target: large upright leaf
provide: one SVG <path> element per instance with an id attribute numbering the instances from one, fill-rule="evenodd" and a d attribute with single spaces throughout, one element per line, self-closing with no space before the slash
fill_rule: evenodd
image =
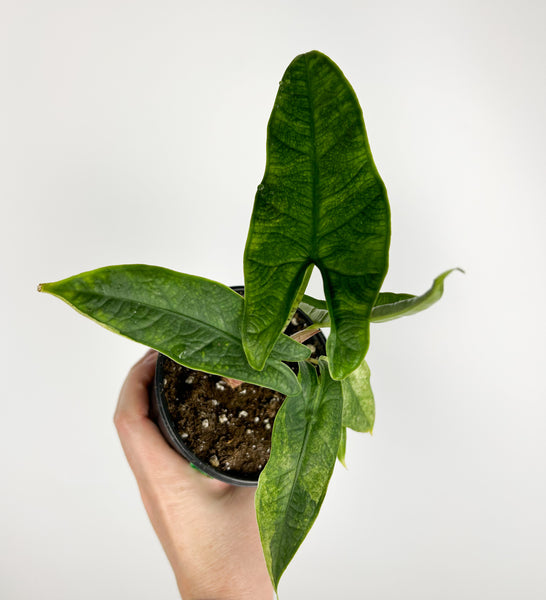
<path id="1" fill-rule="evenodd" d="M 271 457 L 260 476 L 256 497 L 257 518 L 265 557 L 273 585 L 277 589 L 279 579 L 310 529 L 320 509 L 334 467 L 340 444 L 342 408 L 341 384 L 331 379 L 327 365 L 321 361 L 321 373 L 319 382 L 315 369 L 308 363 L 300 363 L 301 394 L 286 399 L 277 415 L 273 426 Z"/>
<path id="2" fill-rule="evenodd" d="M 279 337 L 276 345 L 263 370 L 258 372 L 248 364 L 242 345 L 240 330 L 243 308 L 243 298 L 227 287 L 210 280 L 148 265 L 122 265 L 97 269 L 55 283 L 41 284 L 39 290 L 58 296 L 78 311 L 117 333 L 155 349 L 187 367 L 252 383 L 277 390 L 288 395 L 298 393 L 299 385 L 294 373 L 281 360 L 298 361 L 309 357 L 310 350 L 284 335 Z"/>
<path id="3" fill-rule="evenodd" d="M 369 344 L 369 319 L 372 308 L 387 270 L 390 235 L 390 218 L 386 191 L 373 162 L 367 139 L 361 110 L 354 92 L 339 68 L 327 56 L 315 51 L 296 57 L 283 76 L 268 127 L 266 171 L 257 191 L 245 252 L 245 305 L 243 343 L 250 363 L 256 368 L 262 368 L 288 316 L 309 264 L 314 263 L 321 270 L 325 294 L 332 320 L 332 330 L 327 344 L 332 376 L 340 380 L 361 364 Z"/>

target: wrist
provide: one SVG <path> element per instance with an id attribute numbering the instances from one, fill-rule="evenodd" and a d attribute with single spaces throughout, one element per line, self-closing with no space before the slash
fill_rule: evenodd
<path id="1" fill-rule="evenodd" d="M 178 547 L 169 557 L 182 600 L 272 600 L 274 596 L 273 589 L 261 552 L 259 563 L 251 559 L 233 562 L 233 557 L 238 555 L 236 551 L 227 550 L 219 555 L 212 549 L 207 553 L 203 547 L 194 552 Z"/>
<path id="2" fill-rule="evenodd" d="M 182 600 L 273 600 L 273 589 L 269 581 L 260 584 L 255 582 L 244 581 L 216 582 L 209 586 L 202 583 L 197 585 L 183 577 L 177 578 L 177 584 Z"/>

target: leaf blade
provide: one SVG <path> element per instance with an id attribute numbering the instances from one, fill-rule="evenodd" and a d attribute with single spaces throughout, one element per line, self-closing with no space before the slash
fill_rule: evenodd
<path id="1" fill-rule="evenodd" d="M 455 271 L 464 272 L 461 268 L 452 268 L 442 273 L 434 279 L 432 286 L 423 294 L 419 296 L 415 296 L 408 294 L 401 294 L 387 293 L 381 294 L 379 299 L 381 303 L 376 305 L 372 311 L 371 321 L 379 323 L 411 315 L 425 310 L 441 299 L 444 289 L 444 282 L 447 277 Z"/>
<path id="2" fill-rule="evenodd" d="M 337 456 L 337 458 L 346 470 L 347 469 L 346 460 L 346 454 L 347 432 L 347 428 L 342 426 L 342 431 Z"/>
<path id="3" fill-rule="evenodd" d="M 325 300 L 318 299 L 306 294 L 304 294 L 302 298 L 302 302 L 309 306 L 322 310 L 327 310 L 327 304 Z"/>
<path id="4" fill-rule="evenodd" d="M 286 360 L 300 360 L 310 352 L 283 334 L 280 338 L 263 372 L 252 369 L 246 360 L 240 335 L 240 325 L 243 309 L 243 299 L 229 288 L 210 280 L 148 265 L 119 265 L 86 272 L 57 282 L 41 285 L 41 290 L 59 297 L 82 314 L 117 333 L 155 349 L 187 367 L 273 388 L 285 394 L 298 393 L 299 385 L 292 371 L 279 360 L 281 356 Z"/>
<path id="5" fill-rule="evenodd" d="M 325 301 L 316 301 L 315 299 L 311 299 L 312 303 L 307 301 L 311 298 L 305 295 L 303 299 L 300 303 L 300 307 L 303 312 L 308 315 L 313 322 L 312 325 L 320 328 L 325 327 L 330 327 L 331 325 L 329 314 Z"/>
<path id="6" fill-rule="evenodd" d="M 268 126 L 267 161 L 264 177 L 258 189 L 245 250 L 245 310 L 242 340 L 250 363 L 257 368 L 261 367 L 288 314 L 309 263 L 317 265 L 322 274 L 326 299 L 332 318 L 332 331 L 327 342 L 333 377 L 340 380 L 358 366 L 364 357 L 369 343 L 369 319 L 372 307 L 387 270 L 390 235 L 390 214 L 385 189 L 373 162 L 358 101 L 348 81 L 332 61 L 318 52 L 311 52 L 295 58 L 285 73 Z"/>
<path id="7" fill-rule="evenodd" d="M 372 310 L 370 321 L 375 323 L 384 322 L 411 315 L 425 310 L 441 299 L 444 289 L 443 284 L 447 276 L 455 271 L 465 272 L 459 268 L 454 268 L 444 272 L 435 278 L 430 289 L 420 296 L 406 293 L 380 292 Z M 313 327 L 324 328 L 332 326 L 325 301 L 304 295 L 300 307 L 313 321 Z"/>
<path id="8" fill-rule="evenodd" d="M 260 477 L 256 497 L 256 510 L 264 554 L 272 582 L 276 590 L 281 576 L 311 527 L 319 511 L 334 467 L 340 444 L 342 403 L 340 384 L 331 379 L 327 368 L 322 368 L 320 383 L 313 367 L 307 363 L 300 363 L 301 394 L 287 399 L 276 416 L 273 431 L 271 456 Z"/>
<path id="9" fill-rule="evenodd" d="M 375 420 L 375 402 L 370 382 L 370 370 L 365 360 L 346 378 L 341 383 L 343 398 L 343 406 L 342 425 L 355 431 L 363 433 L 368 432 L 372 433 Z"/>

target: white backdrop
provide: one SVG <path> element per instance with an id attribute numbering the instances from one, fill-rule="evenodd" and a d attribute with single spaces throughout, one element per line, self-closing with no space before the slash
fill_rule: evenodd
<path id="1" fill-rule="evenodd" d="M 171 571 L 148 522 L 111 421 L 121 381 L 143 348 L 95 326 L 55 299 L 35 293 L 36 285 L 100 266 L 130 262 L 156 264 L 234 284 L 242 281 L 242 254 L 255 190 L 264 170 L 266 124 L 283 71 L 296 54 L 317 48 L 341 66 L 361 101 L 372 151 L 389 193 L 393 218 L 391 265 L 385 290 L 422 293 L 440 271 L 459 265 L 468 272 L 447 279 L 445 298 L 427 314 L 373 327 L 369 357 L 377 406 L 375 434 L 348 437 L 348 472 L 337 467 L 319 519 L 280 584 L 281 599 L 480 600 L 484 598 L 540 600 L 546 597 L 546 401 L 542 379 L 545 359 L 544 203 L 546 151 L 545 4 L 538 0 L 278 1 L 3 0 L 0 5 L 0 169 L 3 344 L 2 355 L 0 542 L 0 597 L 4 599 L 177 599 Z"/>

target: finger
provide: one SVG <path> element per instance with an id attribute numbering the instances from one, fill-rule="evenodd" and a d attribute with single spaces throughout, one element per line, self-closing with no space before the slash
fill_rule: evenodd
<path id="1" fill-rule="evenodd" d="M 139 482 L 149 481 L 160 476 L 166 472 L 191 470 L 188 463 L 169 446 L 155 424 L 148 418 L 149 400 L 148 388 L 153 380 L 157 353 L 152 351 L 148 353 L 133 366 L 128 375 L 121 390 L 114 418 L 115 425 L 124 451 L 130 466 Z"/>
<path id="2" fill-rule="evenodd" d="M 114 417 L 115 420 L 121 416 L 131 419 L 148 415 L 149 405 L 148 387 L 153 380 L 155 369 L 155 365 L 157 358 L 157 352 L 153 350 L 149 350 L 131 369 L 125 380 L 120 393 L 117 406 Z"/>

